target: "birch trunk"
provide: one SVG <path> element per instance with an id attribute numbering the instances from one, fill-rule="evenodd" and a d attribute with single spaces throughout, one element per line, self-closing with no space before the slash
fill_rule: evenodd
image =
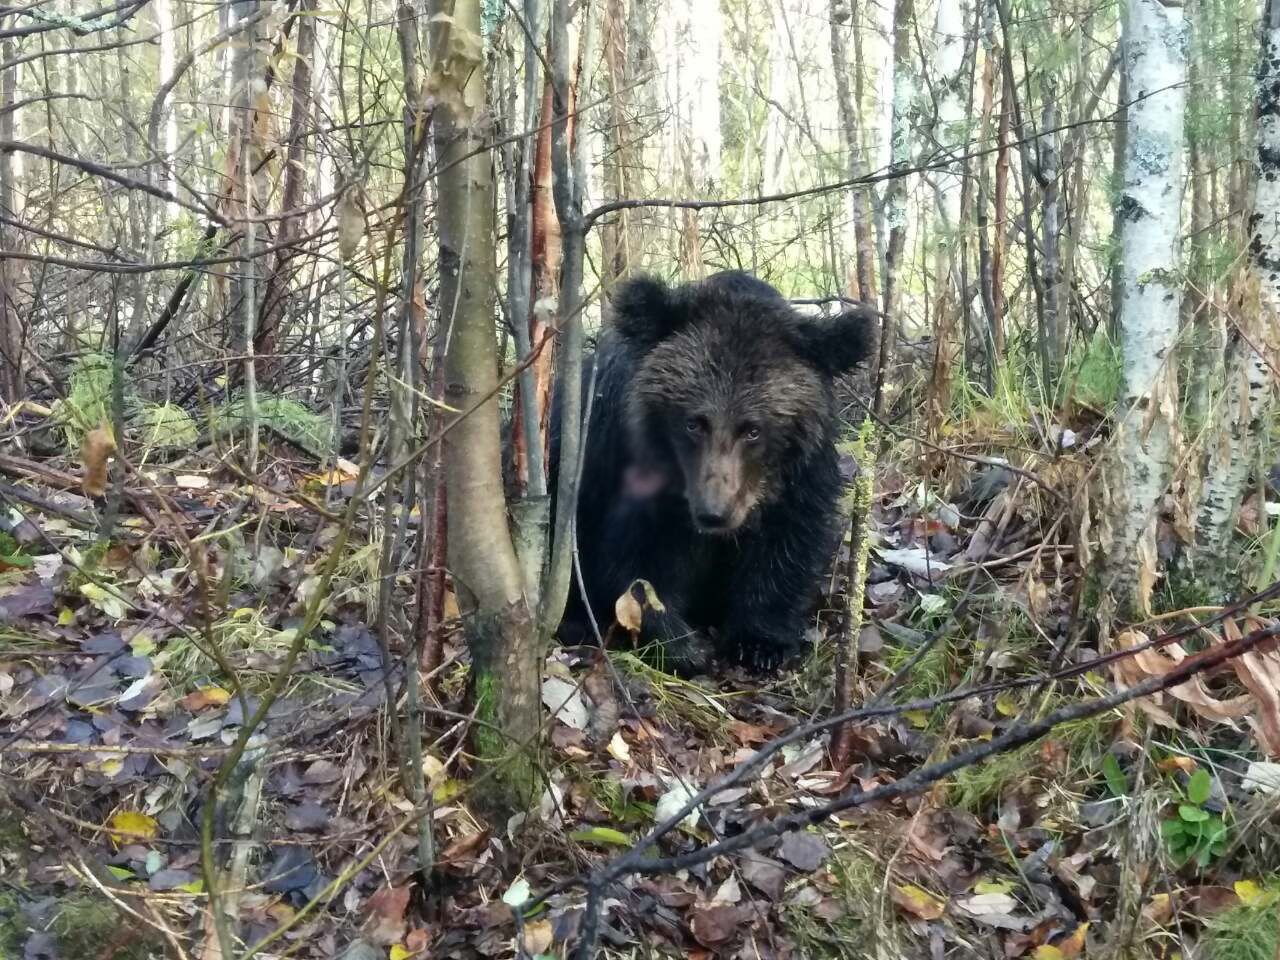
<path id="1" fill-rule="evenodd" d="M 1121 392 L 1111 460 L 1102 479 L 1101 547 L 1103 551 L 1104 589 L 1111 611 L 1129 619 L 1147 613 L 1157 569 L 1156 534 L 1158 506 L 1168 487 L 1173 468 L 1176 433 L 1176 346 L 1179 318 L 1179 255 L 1186 58 L 1182 8 L 1151 0 L 1130 0 L 1125 20 L 1124 65 L 1130 99 L 1122 187 L 1119 202 L 1121 222 L 1121 259 L 1119 338 L 1122 353 Z"/>
<path id="2" fill-rule="evenodd" d="M 917 93 L 910 58 L 911 28 L 914 12 L 913 0 L 896 0 L 894 7 L 893 56 L 893 97 L 891 135 L 891 169 L 897 176 L 889 182 L 885 200 L 885 217 L 888 234 L 881 308 L 883 317 L 875 385 L 873 409 L 878 416 L 885 411 L 885 381 L 893 366 L 895 342 L 900 323 L 896 301 L 906 237 L 907 218 L 906 171 L 912 157 L 911 111 Z"/>
<path id="3" fill-rule="evenodd" d="M 1266 0 L 1261 27 L 1262 48 L 1257 70 L 1257 129 L 1253 176 L 1253 213 L 1249 221 L 1250 276 L 1245 280 L 1250 290 L 1234 326 L 1226 360 L 1226 379 L 1208 435 L 1191 557 L 1195 578 L 1214 602 L 1236 597 L 1239 586 L 1234 575 L 1233 527 L 1267 426 L 1274 395 L 1268 358 L 1276 357 L 1277 325 L 1280 321 L 1280 0 Z"/>

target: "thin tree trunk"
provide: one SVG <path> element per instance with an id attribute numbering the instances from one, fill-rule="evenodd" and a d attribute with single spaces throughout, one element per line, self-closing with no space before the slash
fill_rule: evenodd
<path id="1" fill-rule="evenodd" d="M 891 127 L 891 170 L 899 175 L 890 181 L 886 194 L 886 224 L 889 236 L 886 254 L 881 309 L 883 317 L 874 393 L 873 409 L 878 416 L 885 411 L 885 381 L 892 374 L 896 338 L 901 325 L 896 300 L 900 281 L 907 226 L 906 179 L 902 174 L 911 162 L 912 146 L 910 115 L 915 98 L 915 85 L 910 54 L 911 29 L 914 16 L 913 0 L 895 0 L 894 13 L 893 80 L 893 115 Z"/>
<path id="2" fill-rule="evenodd" d="M 287 138 L 287 149 L 280 226 L 274 243 L 280 247 L 265 285 L 255 353 L 270 358 L 275 351 L 280 329 L 285 317 L 291 281 L 291 262 L 296 252 L 291 246 L 302 231 L 304 220 L 301 211 L 309 167 L 305 162 L 307 130 L 311 115 L 312 62 L 315 43 L 315 0 L 299 0 L 297 48 L 291 87 L 291 107 Z M 270 382 L 277 365 L 269 358 L 262 378 Z"/>
<path id="3" fill-rule="evenodd" d="M 479 723 L 472 727 L 472 749 L 492 777 L 486 781 L 481 803 L 497 811 L 525 809 L 537 786 L 536 738 L 540 722 L 540 650 L 524 591 L 524 581 L 507 523 L 507 508 L 502 483 L 498 405 L 491 399 L 454 424 L 444 441 L 444 460 L 449 499 L 448 547 L 456 594 L 466 606 L 468 640 L 472 657 L 469 695 Z M 445 367 L 446 399 L 451 406 L 467 410 L 496 389 L 494 182 L 481 120 L 486 98 L 480 0 L 431 0 L 429 38 L 437 103 L 433 129 L 439 170 L 440 294 L 443 335 L 450 338 Z"/>
<path id="4" fill-rule="evenodd" d="M 16 302 L 16 261 L 9 258 L 0 258 L 0 369 L 0 396 L 12 404 L 24 393 L 24 366 L 22 361 L 23 329 Z M 17 250 L 18 231 L 8 224 L 17 218 L 15 174 L 12 152 L 0 152 L 0 214 L 6 221 L 0 223 L 0 249 Z M 18 66 L 10 66 L 0 77 L 0 139 L 14 142 L 16 123 L 16 83 Z M 15 43 L 7 37 L 0 45 L 0 61 L 8 62 L 14 59 Z"/>
<path id="5" fill-rule="evenodd" d="M 979 168 L 976 202 L 976 221 L 978 230 L 979 288 L 987 321 L 983 337 L 983 347 L 986 360 L 984 371 L 984 384 L 989 394 L 993 388 L 993 379 L 997 355 L 995 334 L 999 326 L 992 244 L 992 236 L 999 237 L 999 228 L 991 230 L 989 207 L 991 199 L 991 165 L 984 156 L 976 159 Z M 990 140 L 994 107 L 994 92 L 996 57 L 993 40 L 993 15 L 988 4 L 984 3 L 981 12 L 984 22 L 982 33 L 984 52 L 982 75 L 982 101 L 980 131 L 981 142 L 986 143 Z"/>
<path id="6" fill-rule="evenodd" d="M 1001 89 L 1000 112 L 997 125 L 997 144 L 993 206 L 992 250 L 991 255 L 992 336 L 997 362 L 1002 362 L 1005 354 L 1004 311 L 1005 237 L 1009 222 L 1008 201 L 1010 158 L 1009 136 L 1013 105 L 1013 87 L 1001 73 Z M 991 56 L 1004 64 L 1003 44 L 993 44 L 990 51 Z M 993 8 L 999 0 L 992 0 Z"/>
<path id="7" fill-rule="evenodd" d="M 551 19 L 551 66 L 554 89 L 552 157 L 555 208 L 563 239 L 563 260 L 558 322 L 562 343 L 558 371 L 563 400 L 560 412 L 560 445 L 552 548 L 539 614 L 541 634 L 550 637 L 559 626 L 569 594 L 573 562 L 579 465 L 583 428 L 581 403 L 582 397 L 583 308 L 582 285 L 585 250 L 585 232 L 582 221 L 585 162 L 581 141 L 571 146 L 569 20 L 568 0 L 553 0 Z M 584 18 L 579 44 L 585 49 L 590 44 L 590 18 Z"/>
<path id="8" fill-rule="evenodd" d="M 1182 168 L 1186 62 L 1182 38 L 1182 9 L 1156 0 L 1130 0 L 1125 19 L 1124 66 L 1132 99 L 1120 205 L 1122 270 L 1120 322 L 1122 382 L 1112 454 L 1100 487 L 1104 622 L 1113 611 L 1123 618 L 1137 618 L 1149 612 L 1152 587 L 1159 571 L 1156 544 L 1157 512 L 1172 475 L 1175 454 L 1177 405 L 1175 349 L 1178 331 Z"/>

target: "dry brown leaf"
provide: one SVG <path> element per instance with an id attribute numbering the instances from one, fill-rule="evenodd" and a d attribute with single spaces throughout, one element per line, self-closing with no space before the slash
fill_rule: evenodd
<path id="1" fill-rule="evenodd" d="M 108 479 L 108 467 L 110 458 L 117 448 L 110 428 L 105 424 L 87 433 L 82 444 L 82 463 L 83 467 L 82 488 L 86 496 L 97 498 L 105 496 Z"/>
<path id="2" fill-rule="evenodd" d="M 343 260 L 350 260 L 356 252 L 365 230 L 365 222 L 357 190 L 349 189 L 342 196 L 337 205 L 337 221 L 339 253 Z"/>
<path id="3" fill-rule="evenodd" d="M 1254 649 L 1233 660 L 1232 665 L 1240 680 L 1255 698 L 1257 706 L 1256 714 L 1250 718 L 1250 723 L 1261 746 L 1271 757 L 1280 757 L 1280 652 Z"/>
<path id="4" fill-rule="evenodd" d="M 528 955 L 535 956 L 546 954 L 552 945 L 553 937 L 552 922 L 548 919 L 544 919 L 525 923 L 523 929 L 523 942 L 524 948 Z"/>
<path id="5" fill-rule="evenodd" d="M 374 943 L 385 946 L 399 942 L 406 931 L 405 911 L 410 897 L 410 887 L 406 885 L 401 887 L 387 886 L 382 887 L 369 897 L 366 906 L 368 912 L 361 929 L 364 935 Z"/>

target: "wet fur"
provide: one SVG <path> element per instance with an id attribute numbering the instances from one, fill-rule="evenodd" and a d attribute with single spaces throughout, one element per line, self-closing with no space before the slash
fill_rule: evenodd
<path id="1" fill-rule="evenodd" d="M 592 611 L 602 631 L 612 622 L 615 601 L 637 578 L 652 582 L 666 612 L 647 611 L 641 642 L 661 644 L 672 668 L 688 673 L 705 669 L 712 644 L 725 657 L 757 669 L 772 669 L 800 650 L 814 596 L 838 538 L 841 483 L 834 444 L 838 427 L 832 380 L 869 354 L 872 324 L 868 310 L 857 308 L 832 321 L 799 315 L 769 284 L 735 271 L 674 289 L 647 277 L 625 283 L 615 297 L 613 322 L 584 371 L 584 391 L 594 364 L 596 377 L 577 518 L 578 551 Z M 733 509 L 744 520 L 732 532 L 711 534 L 699 529 L 690 510 L 699 492 L 684 489 L 689 469 L 733 477 L 740 488 Z M 585 642 L 592 634 L 575 578 L 561 633 L 566 640 Z M 699 459 L 681 432 L 692 417 L 705 418 L 723 442 Z M 627 469 L 665 480 L 658 492 L 634 496 Z M 759 440 L 746 444 L 731 440 L 739 423 L 759 425 Z M 558 467 L 558 437 L 553 435 L 551 468 Z M 714 455 L 733 462 L 703 462 Z"/>

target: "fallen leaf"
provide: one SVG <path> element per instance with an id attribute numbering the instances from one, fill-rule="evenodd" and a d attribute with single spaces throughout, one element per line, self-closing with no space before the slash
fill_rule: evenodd
<path id="1" fill-rule="evenodd" d="M 610 755 L 621 763 L 628 763 L 630 760 L 630 750 L 628 745 L 622 736 L 621 731 L 616 731 L 610 741 L 607 750 Z"/>
<path id="2" fill-rule="evenodd" d="M 782 863 L 755 851 L 750 851 L 741 858 L 740 867 L 743 878 L 772 901 L 777 901 L 781 896 L 786 882 L 786 868 Z"/>
<path id="3" fill-rule="evenodd" d="M 677 782 L 670 787 L 657 802 L 654 815 L 656 823 L 663 823 L 680 812 L 697 793 L 691 786 Z M 699 811 L 695 808 L 685 815 L 680 822 L 679 826 L 687 830 L 692 830 L 696 828 L 698 823 Z"/>
<path id="4" fill-rule="evenodd" d="M 203 686 L 182 698 L 180 702 L 185 709 L 194 713 L 211 706 L 223 706 L 230 700 L 230 692 L 218 686 Z"/>
<path id="5" fill-rule="evenodd" d="M 109 459 L 116 449 L 116 443 L 108 426 L 104 425 L 87 432 L 82 444 L 81 457 L 83 468 L 81 485 L 86 497 L 99 498 L 105 496 L 108 479 L 108 467 Z"/>
<path id="6" fill-rule="evenodd" d="M 552 924 L 550 919 L 543 919 L 531 922 L 526 922 L 523 927 L 523 943 L 525 951 L 530 955 L 534 957 L 547 953 L 552 944 L 553 938 Z"/>
<path id="7" fill-rule="evenodd" d="M 590 713 L 582 698 L 579 686 L 571 680 L 555 675 L 549 675 L 543 681 L 541 691 L 542 702 L 556 719 L 575 730 L 585 730 L 590 720 Z"/>
<path id="8" fill-rule="evenodd" d="M 907 912 L 921 919 L 928 920 L 936 920 L 942 917 L 945 911 L 945 902 L 922 888 L 909 884 L 902 884 L 891 887 L 891 896 L 895 904 Z"/>
<path id="9" fill-rule="evenodd" d="M 727 905 L 714 905 L 694 910 L 690 918 L 690 930 L 696 940 L 705 947 L 712 948 L 722 945 L 732 939 L 741 927 L 742 911 L 739 907 Z"/>
<path id="10" fill-rule="evenodd" d="M 1079 957 L 1085 948 L 1087 934 L 1090 924 L 1086 922 L 1077 925 L 1076 929 L 1067 937 L 1059 941 L 1056 945 L 1062 956 L 1068 958 Z"/>
<path id="11" fill-rule="evenodd" d="M 401 941 L 406 929 L 405 913 L 410 895 L 410 887 L 406 885 L 401 887 L 383 886 L 370 896 L 365 905 L 367 915 L 361 926 L 362 934 L 376 944 L 389 945 Z"/>
<path id="12" fill-rule="evenodd" d="M 796 832 L 785 835 L 776 852 L 778 857 L 803 872 L 814 872 L 823 863 L 829 854 L 829 847 L 825 839 L 815 833 Z"/>
<path id="13" fill-rule="evenodd" d="M 626 834 L 616 829 L 602 826 L 598 826 L 572 832 L 569 838 L 575 841 L 587 844 L 617 846 L 630 846 L 632 841 Z"/>
<path id="14" fill-rule="evenodd" d="M 158 833 L 158 822 L 150 816 L 144 813 L 133 811 L 122 811 L 115 814 L 108 823 L 112 836 L 113 841 L 118 847 L 132 840 L 142 839 L 147 840 L 153 839 Z"/>
<path id="15" fill-rule="evenodd" d="M 1250 763 L 1241 782 L 1241 787 L 1248 791 L 1269 794 L 1275 794 L 1280 793 L 1280 763 L 1263 761 L 1256 761 Z"/>

